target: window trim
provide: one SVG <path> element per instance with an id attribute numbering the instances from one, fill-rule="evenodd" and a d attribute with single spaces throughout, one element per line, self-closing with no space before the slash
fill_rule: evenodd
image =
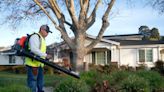
<path id="1" fill-rule="evenodd" d="M 101 63 L 100 65 L 106 65 L 107 63 L 107 51 L 96 51 L 95 54 L 95 64 L 98 65 L 99 65 L 97 59 L 98 57 L 98 52 L 104 53 L 104 63 L 103 64 Z"/>
<path id="2" fill-rule="evenodd" d="M 138 49 L 138 62 L 141 63 L 149 62 L 153 62 L 153 49 L 151 48 L 141 48 L 143 49 Z M 151 50 L 152 54 L 152 61 L 147 61 L 147 54 L 148 50 Z M 140 50 L 144 50 L 144 60 L 146 61 L 142 62 L 140 60 L 140 53 L 139 52 Z"/>

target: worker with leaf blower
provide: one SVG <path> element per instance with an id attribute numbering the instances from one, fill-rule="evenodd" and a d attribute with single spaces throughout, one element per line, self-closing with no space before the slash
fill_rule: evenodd
<path id="1" fill-rule="evenodd" d="M 27 36 L 23 36 L 20 38 L 16 39 L 16 41 L 14 45 L 13 44 L 12 48 L 14 52 L 14 55 L 19 56 L 27 57 L 25 59 L 25 64 L 27 67 L 27 82 L 28 86 L 32 91 L 33 92 L 44 92 L 43 89 L 43 70 L 44 64 L 48 66 L 61 71 L 69 75 L 78 79 L 80 79 L 80 77 L 79 73 L 77 73 L 68 69 L 62 67 L 54 63 L 50 62 L 49 62 L 48 58 L 49 59 L 53 56 L 46 54 L 46 51 L 45 36 L 46 38 L 49 32 L 52 33 L 47 25 L 42 25 L 38 33 L 34 33 L 30 35 L 28 33 Z"/>
<path id="2" fill-rule="evenodd" d="M 28 87 L 33 91 L 31 92 L 44 92 L 43 90 L 44 80 L 43 75 L 44 77 L 43 72 L 43 70 L 44 64 L 38 61 L 28 57 L 26 57 L 25 60 L 25 64 L 27 67 L 27 83 Z M 53 33 L 50 30 L 48 25 L 42 25 L 40 28 L 39 32 L 37 33 L 31 34 L 28 40 L 28 49 L 35 54 L 45 59 L 45 58 L 49 59 L 53 56 L 46 54 L 46 44 L 45 39 L 48 35 L 48 33 Z"/>

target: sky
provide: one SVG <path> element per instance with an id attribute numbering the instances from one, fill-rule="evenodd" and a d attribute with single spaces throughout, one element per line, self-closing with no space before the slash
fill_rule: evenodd
<path id="1" fill-rule="evenodd" d="M 112 9 L 112 14 L 110 14 L 109 19 L 110 25 L 105 32 L 104 35 L 111 35 L 130 34 L 134 34 L 138 33 L 138 28 L 143 25 L 145 25 L 149 27 L 151 29 L 154 27 L 158 28 L 160 33 L 160 35 L 164 35 L 164 14 L 162 15 L 159 14 L 158 11 L 155 10 L 151 7 L 146 6 L 146 7 L 142 4 L 141 3 L 143 2 L 136 2 L 136 4 L 134 5 L 127 6 L 126 2 L 125 1 L 127 0 L 118 0 Z M 51 31 L 53 31 L 53 33 L 48 35 L 48 36 L 46 39 L 46 41 L 47 45 L 51 44 L 55 42 L 59 42 L 63 40 L 60 39 L 60 33 L 55 29 L 53 25 L 49 19 L 45 19 L 44 21 L 38 21 L 34 23 L 28 23 L 30 22 L 25 23 L 20 27 L 14 30 L 8 26 L 6 25 L 1 25 L 0 30 L 1 33 L 0 34 L 1 39 L 0 40 L 0 47 L 3 46 L 9 46 L 13 45 L 16 38 L 27 34 L 28 33 L 38 32 L 39 31 L 39 27 L 43 24 L 48 24 L 50 27 Z M 98 15 L 98 16 L 95 23 L 87 32 L 88 34 L 96 36 L 100 28 L 101 24 L 101 17 Z M 105 11 L 102 9 L 98 14 L 102 14 L 101 11 Z M 1 17 L 2 19 L 2 16 Z"/>

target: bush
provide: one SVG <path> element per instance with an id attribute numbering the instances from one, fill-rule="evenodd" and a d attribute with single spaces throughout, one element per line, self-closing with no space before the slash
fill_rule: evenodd
<path id="1" fill-rule="evenodd" d="M 121 88 L 120 83 L 125 79 L 131 74 L 131 72 L 125 71 L 117 71 L 113 72 L 109 75 L 104 75 L 103 78 L 104 80 L 108 80 L 110 88 L 114 90 L 119 90 Z"/>
<path id="2" fill-rule="evenodd" d="M 94 70 L 90 71 L 81 73 L 81 79 L 86 82 L 87 85 L 93 86 L 96 82 L 101 81 L 102 77 L 101 79 L 102 76 L 102 73 L 98 72 Z"/>
<path id="3" fill-rule="evenodd" d="M 121 85 L 122 89 L 126 92 L 150 92 L 150 91 L 149 88 L 150 90 L 148 82 L 143 78 L 140 77 L 136 75 L 129 75 L 126 79 L 122 81 Z"/>
<path id="4" fill-rule="evenodd" d="M 149 68 L 144 64 L 140 64 L 137 68 L 136 66 L 136 70 L 144 70 Z"/>
<path id="5" fill-rule="evenodd" d="M 136 74 L 141 77 L 148 81 L 149 83 L 150 88 L 152 92 L 156 91 L 154 90 L 159 90 L 163 88 L 164 88 L 164 80 L 161 75 L 157 72 L 153 71 L 138 71 Z"/>
<path id="6" fill-rule="evenodd" d="M 109 80 L 110 84 L 112 85 L 116 85 L 117 84 L 126 78 L 131 74 L 131 72 L 125 71 L 118 71 L 111 73 L 108 80 Z"/>
<path id="7" fill-rule="evenodd" d="M 119 70 L 118 67 L 118 65 L 114 63 L 109 64 L 111 65 L 93 65 L 95 64 L 90 65 L 90 69 L 91 71 L 94 70 L 95 72 L 95 70 L 101 73 L 110 74 L 112 72 Z"/>
<path id="8" fill-rule="evenodd" d="M 155 65 L 154 69 L 160 73 L 164 75 L 164 62 L 160 60 L 159 59 L 156 63 L 155 61 Z"/>
<path id="9" fill-rule="evenodd" d="M 104 91 L 103 92 L 107 92 L 105 91 L 110 90 L 109 87 L 110 87 L 108 79 L 109 79 L 109 74 L 99 73 L 101 72 L 95 71 L 91 70 L 93 71 L 84 72 L 81 74 L 81 78 L 85 83 L 86 81 L 87 86 L 88 84 L 91 90 L 89 91 L 92 92 L 101 92 L 103 89 Z"/>
<path id="10" fill-rule="evenodd" d="M 54 92 L 89 92 L 89 88 L 86 83 L 82 80 L 78 80 L 71 78 L 66 79 L 68 80 L 64 80 L 62 81 L 55 87 Z"/>

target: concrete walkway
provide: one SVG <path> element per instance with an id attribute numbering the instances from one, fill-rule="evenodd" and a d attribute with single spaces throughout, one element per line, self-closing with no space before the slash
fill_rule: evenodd
<path id="1" fill-rule="evenodd" d="M 53 92 L 53 87 L 44 87 L 43 90 L 44 88 L 44 92 Z"/>

